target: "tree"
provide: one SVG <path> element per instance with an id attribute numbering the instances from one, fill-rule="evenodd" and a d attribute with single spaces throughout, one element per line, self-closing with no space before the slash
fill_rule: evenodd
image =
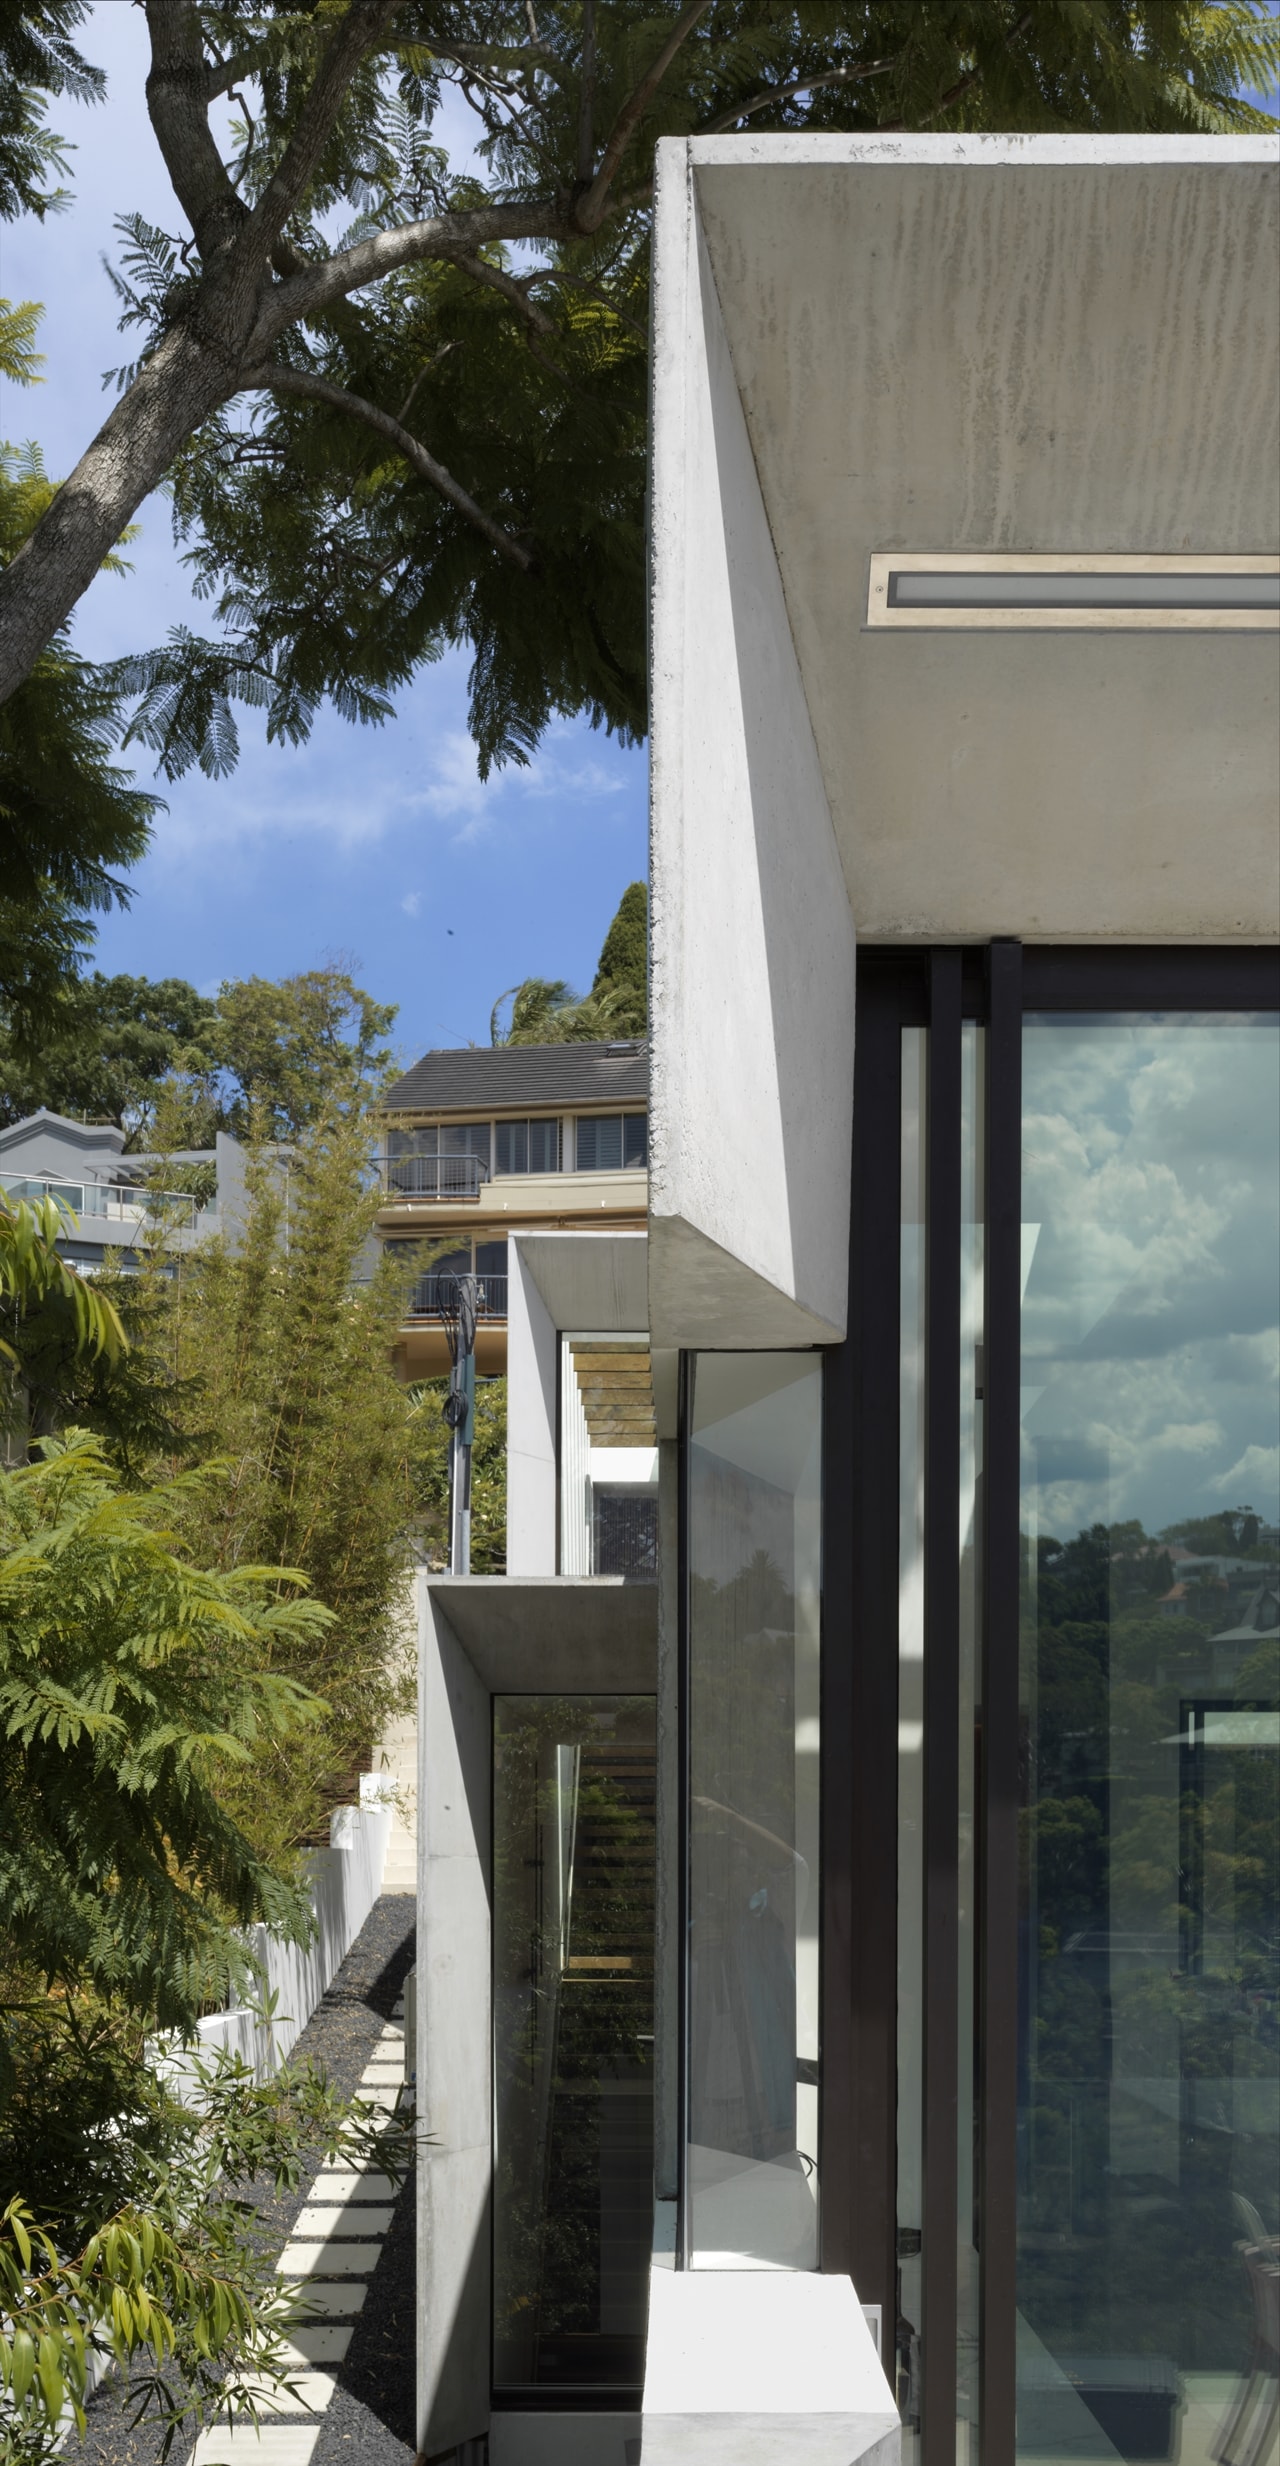
<path id="1" fill-rule="evenodd" d="M 246 1565 L 301 1569 L 331 1617 L 323 1632 L 280 1640 L 272 1665 L 323 1694 L 325 1716 L 302 1735 L 263 1744 L 250 1765 L 225 1777 L 225 1800 L 259 1843 L 279 1849 L 317 1834 L 404 1698 L 410 1659 L 400 1624 L 414 1504 L 410 1471 L 409 1401 L 390 1364 L 417 1255 L 370 1254 L 379 1195 L 366 1170 L 372 1138 L 366 1115 L 335 1115 L 306 1131 L 286 1160 L 260 1148 L 250 1152 L 248 1214 L 234 1249 L 221 1239 L 188 1256 L 170 1292 L 170 1359 L 175 1376 L 187 1381 L 208 1449 L 229 1467 L 221 1488 L 191 1488 L 179 1525 L 194 1557 L 222 1572 Z"/>
<path id="2" fill-rule="evenodd" d="M 126 975 L 79 977 L 60 989 L 40 1049 L 34 1053 L 0 1027 L 0 1121 L 20 1119 L 42 1105 L 70 1115 L 113 1123 L 126 1131 L 128 1149 L 206 1147 L 220 1128 L 245 1138 L 255 1122 L 261 1134 L 283 1139 L 297 1136 L 332 1107 L 359 1103 L 379 1085 L 392 1060 L 384 1040 L 396 1017 L 396 1006 L 378 1004 L 336 961 L 276 982 L 258 978 L 226 982 L 212 1001 L 182 979 L 149 980 Z"/>
<path id="3" fill-rule="evenodd" d="M 68 982 L 51 1007 L 40 1047 L 33 1053 L 0 1031 L 0 1122 L 16 1122 L 43 1106 L 64 1116 L 112 1124 L 128 1132 L 130 1145 L 142 1144 L 150 1136 L 160 1089 L 170 1073 L 199 1063 L 207 1066 L 217 1019 L 216 1005 L 181 979 L 152 980 L 121 974 L 108 977 L 97 971 Z"/>
<path id="4" fill-rule="evenodd" d="M 464 641 L 473 652 L 471 719 L 482 763 L 525 756 L 552 711 L 581 711 L 628 737 L 644 728 L 643 539 L 647 261 L 653 142 L 659 135 L 761 128 L 1244 130 L 1274 125 L 1241 92 L 1274 76 L 1280 27 L 1261 0 L 1078 0 L 1070 7 L 1020 7 L 1017 0 L 885 0 L 854 6 L 711 0 L 656 13 L 643 1 L 332 0 L 304 11 L 281 0 L 149 0 L 148 112 L 175 192 L 172 232 L 129 218 L 120 290 L 141 347 L 114 408 L 0 581 L 0 700 L 19 688 L 147 493 L 166 480 L 223 630 L 208 643 L 183 637 L 128 672 L 143 697 L 136 725 L 171 774 L 196 755 L 214 772 L 235 760 L 234 699 L 264 708 L 272 734 L 298 739 L 326 695 L 351 718 L 377 719 L 421 661 Z M 479 169 L 455 170 L 437 141 L 436 114 L 450 93 L 475 113 Z M 18 72 L 28 114 L 69 83 L 70 67 L 36 61 Z M 230 163 L 221 157 L 209 113 L 228 94 L 240 108 Z M 54 3 L 19 0 L 17 26 L 37 36 Z M 37 198 L 19 160 L 14 195 Z"/>
<path id="5" fill-rule="evenodd" d="M 223 1124 L 244 1137 L 255 1122 L 263 1134 L 284 1140 L 295 1137 L 334 1114 L 356 1112 L 378 1090 L 388 1074 L 394 1056 L 384 1042 L 397 1016 L 397 1006 L 376 1003 L 337 962 L 275 982 L 258 978 L 223 984 L 208 1044 L 215 1067 L 229 1083 L 221 1109 Z"/>
<path id="6" fill-rule="evenodd" d="M 55 1033 L 59 1007 L 93 938 L 93 913 L 128 903 L 128 892 L 113 869 L 134 864 L 145 851 L 158 798 L 133 786 L 133 775 L 109 760 L 126 726 L 120 684 L 73 653 L 64 629 L 56 629 L 0 712 L 0 992 L 11 1042 L 20 1058 L 30 1057 Z M 52 504 L 56 493 L 36 448 L 0 445 L 0 566 L 6 568 Z M 40 312 L 35 304 L 0 301 L 0 373 L 23 385 L 40 382 L 34 340 Z M 5 194 L 4 149 L 0 140 L 0 207 Z M 103 561 L 120 568 L 112 542 Z"/>
<path id="7" fill-rule="evenodd" d="M 628 887 L 606 936 L 590 994 L 582 997 L 563 979 L 531 977 L 500 995 L 491 1012 L 491 1044 L 521 1046 L 633 1038 L 647 1030 L 647 888 L 643 882 Z M 505 1027 L 502 1023 L 503 1004 L 512 1003 Z"/>
<path id="8" fill-rule="evenodd" d="M 11 1204 L 0 1194 L 0 1308 L 9 1319 L 10 1336 L 16 1336 L 19 1323 L 29 1313 L 56 1298 L 67 1310 L 72 1340 L 77 1351 L 116 1358 L 125 1346 L 124 1332 L 113 1304 L 61 1256 L 56 1244 L 74 1218 L 53 1199 Z M 19 1364 L 19 1356 L 14 1342 L 0 1334 L 0 1377 Z"/>
<path id="9" fill-rule="evenodd" d="M 44 124 L 48 97 L 65 95 L 84 102 L 102 99 L 107 85 L 103 73 L 85 61 L 70 38 L 87 14 L 87 0 L 25 0 L 21 8 L 8 10 L 0 22 L 0 218 L 12 220 L 25 211 L 42 217 L 65 203 L 66 190 L 45 186 L 48 174 L 66 169 L 65 146 Z"/>
<path id="10" fill-rule="evenodd" d="M 591 995 L 599 1002 L 612 997 L 611 1033 L 620 1037 L 643 1037 L 648 1027 L 648 894 L 645 882 L 635 882 L 624 893 L 602 948 Z"/>

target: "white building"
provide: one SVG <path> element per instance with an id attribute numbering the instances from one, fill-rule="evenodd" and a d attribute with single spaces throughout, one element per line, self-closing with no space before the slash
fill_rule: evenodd
<path id="1" fill-rule="evenodd" d="M 659 149 L 654 323 L 652 989 L 647 1318 L 640 1318 L 639 1237 L 616 1236 L 616 1283 L 582 1309 L 570 1236 L 521 1240 L 510 1315 L 512 1576 L 423 1583 L 420 1836 L 420 2441 L 425 2456 L 504 2466 L 887 2460 L 1262 2459 L 1274 2380 L 1260 2337 L 1280 2232 L 1280 1701 L 1274 1629 L 1224 1657 L 1233 1610 L 1160 1614 L 1178 1559 L 1240 1558 L 1274 1592 L 1280 964 L 1280 480 L 1276 151 L 1271 141 L 900 137 L 672 141 Z M 649 1335 L 661 1506 L 658 1585 L 568 1573 L 566 1346 L 572 1335 Z"/>

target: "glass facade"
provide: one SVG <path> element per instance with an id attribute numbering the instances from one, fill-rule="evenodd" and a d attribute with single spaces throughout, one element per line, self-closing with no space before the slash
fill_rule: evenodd
<path id="1" fill-rule="evenodd" d="M 1024 1043 L 1022 1406 L 1024 1577 L 1020 1704 L 1025 1746 L 1018 2112 L 1018 2438 L 1021 2457 L 1174 2458 L 1186 2466 L 1274 2461 L 1280 2189 L 1280 1457 L 1276 1438 L 1279 1081 L 1274 1026 L 1258 1019 L 1117 1016 L 1028 1019 Z M 1262 2333 L 1264 2377 L 1250 2402 L 1247 2365 Z"/>
<path id="2" fill-rule="evenodd" d="M 635 2392 L 642 2378 L 653 2211 L 653 2026 L 655 1825 L 655 1717 L 652 1697 L 496 1696 L 493 1704 L 494 2389 L 501 2393 Z"/>
<path id="3" fill-rule="evenodd" d="M 693 1358 L 686 1441 L 688 1592 L 688 1745 L 687 2139 L 683 2229 L 688 2265 L 717 2268 L 814 2268 L 818 2262 L 819 1928 L 819 1785 L 822 1368 L 819 1356 L 802 1354 L 700 1354 Z"/>

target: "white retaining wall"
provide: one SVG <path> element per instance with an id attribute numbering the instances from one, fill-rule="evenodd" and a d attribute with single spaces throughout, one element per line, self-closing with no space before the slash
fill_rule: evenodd
<path id="1" fill-rule="evenodd" d="M 377 1778 L 363 1776 L 360 1805 L 336 1809 L 330 1817 L 330 1846 L 308 1854 L 317 1930 L 306 1948 L 285 1942 L 262 1925 L 249 1931 L 248 1944 L 262 1971 L 266 1993 L 276 1995 L 275 2016 L 268 2027 L 243 2005 L 204 2019 L 197 2026 L 196 2049 L 212 2054 L 223 2045 L 253 2064 L 259 2078 L 267 2078 L 283 2062 L 312 2015 L 381 1893 L 394 1810 L 382 1797 Z M 181 2047 L 154 2049 L 170 2082 L 181 2096 L 184 2077 L 190 2079 L 190 2062 Z"/>

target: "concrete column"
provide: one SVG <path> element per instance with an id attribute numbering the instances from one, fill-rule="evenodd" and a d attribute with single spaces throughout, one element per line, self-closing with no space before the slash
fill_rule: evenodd
<path id="1" fill-rule="evenodd" d="M 491 1754 L 489 1689 L 419 1577 L 420 1655 L 419 1704 L 417 2036 L 418 2119 L 424 2135 L 418 2158 L 417 2279 L 418 2447 L 430 2457 L 485 2434 L 489 2420 L 491 2304 L 490 2229 L 491 2171 Z"/>
<path id="2" fill-rule="evenodd" d="M 556 1456 L 557 1331 L 523 1253 L 519 1238 L 509 1242 L 508 1316 L 507 1572 L 509 1576 L 554 1576 L 557 1568 L 557 1473 Z"/>

